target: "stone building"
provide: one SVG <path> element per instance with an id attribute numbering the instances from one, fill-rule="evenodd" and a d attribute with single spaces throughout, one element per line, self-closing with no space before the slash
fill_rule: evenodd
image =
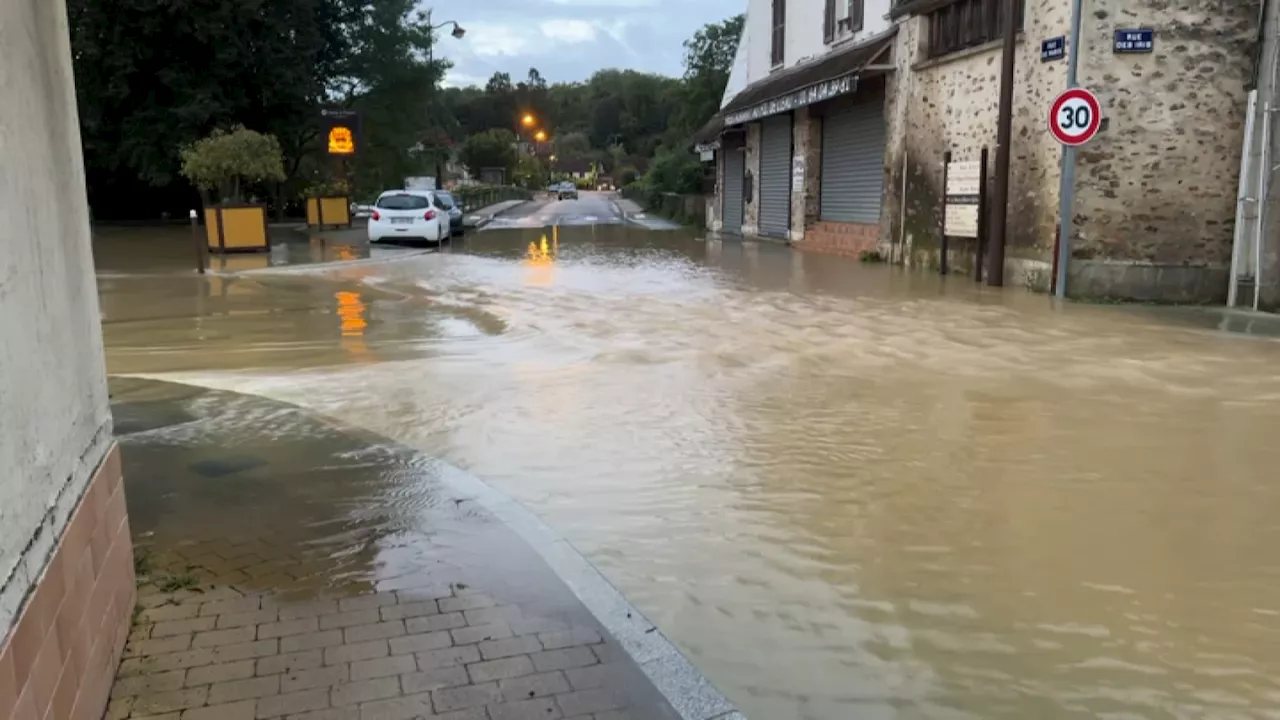
<path id="1" fill-rule="evenodd" d="M 65 5 L 61 0 L 3 0 L 0 9 L 0 175 L 0 407 L 0 720 L 54 719 L 97 720 L 103 716 L 114 673 L 128 633 L 135 596 L 132 554 L 120 465 L 111 429 Z"/>
<path id="2" fill-rule="evenodd" d="M 722 113 L 699 133 L 698 141 L 717 146 L 719 229 L 748 236 L 781 237 L 773 221 L 762 225 L 760 212 L 773 209 L 761 190 L 760 142 L 780 111 L 792 116 L 794 180 L 785 238 L 799 247 L 853 254 L 874 249 L 897 262 L 930 268 L 938 266 L 943 209 L 943 156 L 950 151 L 953 161 L 977 160 L 985 146 L 994 158 L 1001 61 L 1000 0 L 896 0 L 892 7 L 866 8 L 867 16 L 882 9 L 885 28 L 800 64 L 807 72 L 792 68 L 730 87 Z M 1079 151 L 1068 289 L 1075 296 L 1213 302 L 1226 298 L 1248 91 L 1254 77 L 1261 0 L 1084 0 L 1078 82 L 1098 94 L 1105 119 L 1099 137 Z M 1052 274 L 1057 225 L 1061 148 L 1047 131 L 1049 103 L 1066 85 L 1066 60 L 1042 55 L 1042 43 L 1069 34 L 1071 0 L 1020 0 L 1014 96 L 1006 282 L 1047 291 Z M 1147 29 L 1155 42 L 1149 52 L 1116 52 L 1117 31 Z M 839 76 L 850 80 L 801 108 L 781 100 L 788 93 L 815 95 L 809 79 L 828 81 Z M 850 185 L 850 176 L 870 185 L 872 176 L 881 192 L 878 203 L 847 214 L 834 209 L 865 197 L 865 184 Z M 863 111 L 864 123 L 843 134 L 824 127 L 835 115 Z M 951 268 L 964 270 L 972 261 L 975 241 L 952 242 Z M 749 11 L 785 15 L 801 0 L 757 0 Z M 749 18 L 742 53 L 760 53 L 754 24 Z M 739 185 L 746 200 L 741 227 L 731 220 Z M 848 150 L 858 144 L 853 168 L 829 144 Z M 733 152 L 743 145 L 743 179 L 739 184 Z M 786 73 L 803 76 L 797 87 L 779 87 Z M 864 148 L 880 143 L 878 159 Z M 823 162 L 842 162 L 837 173 Z"/>

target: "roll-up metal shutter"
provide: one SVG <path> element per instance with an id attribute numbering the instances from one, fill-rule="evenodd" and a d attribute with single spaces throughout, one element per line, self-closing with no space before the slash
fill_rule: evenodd
<path id="1" fill-rule="evenodd" d="M 792 116 L 788 113 L 763 119 L 762 128 L 759 186 L 760 190 L 758 227 L 761 235 L 788 238 L 790 226 L 790 197 L 792 150 Z"/>
<path id="2" fill-rule="evenodd" d="M 744 188 L 745 150 L 742 134 L 726 135 L 721 148 L 724 161 L 724 184 L 722 198 L 723 232 L 734 234 L 741 234 L 744 212 Z"/>
<path id="3" fill-rule="evenodd" d="M 878 224 L 880 220 L 883 178 L 883 161 L 886 135 L 882 101 L 863 103 L 829 113 L 823 119 L 821 163 L 820 218 L 826 221 Z"/>

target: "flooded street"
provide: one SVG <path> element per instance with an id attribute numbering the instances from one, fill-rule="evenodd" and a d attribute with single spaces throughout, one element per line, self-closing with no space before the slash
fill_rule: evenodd
<path id="1" fill-rule="evenodd" d="M 226 274 L 194 277 L 184 234 L 100 232 L 96 246 L 109 371 L 253 394 L 302 406 L 450 462 L 518 500 L 578 548 L 751 718 L 1280 718 L 1280 343 L 1270 336 L 1222 332 L 1208 311 L 1052 305 L 1045 297 L 979 288 L 963 277 L 937 278 L 756 243 L 705 241 L 688 231 L 656 232 L 628 223 L 563 227 L 556 238 L 537 228 L 511 227 L 476 233 L 439 254 L 380 248 L 375 262 L 312 266 L 272 264 L 267 256 L 231 256 Z M 358 258 L 366 247 L 313 240 L 287 252 L 315 260 Z"/>

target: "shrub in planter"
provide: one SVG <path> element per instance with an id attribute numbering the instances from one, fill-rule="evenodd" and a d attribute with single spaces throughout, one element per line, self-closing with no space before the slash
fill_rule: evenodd
<path id="1" fill-rule="evenodd" d="M 212 251 L 268 250 L 266 212 L 264 205 L 244 202 L 244 192 L 247 185 L 265 181 L 282 181 L 285 177 L 282 151 L 275 137 L 236 126 L 228 130 L 217 129 L 209 136 L 183 148 L 180 153 L 182 162 L 181 174 L 193 183 L 205 197 L 217 197 L 217 202 L 206 203 L 205 214 L 208 244 Z"/>
<path id="2" fill-rule="evenodd" d="M 304 193 L 308 226 L 322 229 L 326 227 L 350 227 L 352 223 L 351 208 L 351 195 L 348 183 L 341 180 L 313 184 Z"/>

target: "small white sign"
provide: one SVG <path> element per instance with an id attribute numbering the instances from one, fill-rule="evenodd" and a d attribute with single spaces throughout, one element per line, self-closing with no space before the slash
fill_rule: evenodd
<path id="1" fill-rule="evenodd" d="M 793 156 L 792 181 L 792 190 L 796 192 L 803 192 L 805 179 L 805 159 L 801 156 Z"/>
<path id="2" fill-rule="evenodd" d="M 944 234 L 950 237 L 978 237 L 978 227 L 981 185 L 981 163 L 977 161 L 951 162 L 946 167 L 945 208 L 944 213 Z"/>

